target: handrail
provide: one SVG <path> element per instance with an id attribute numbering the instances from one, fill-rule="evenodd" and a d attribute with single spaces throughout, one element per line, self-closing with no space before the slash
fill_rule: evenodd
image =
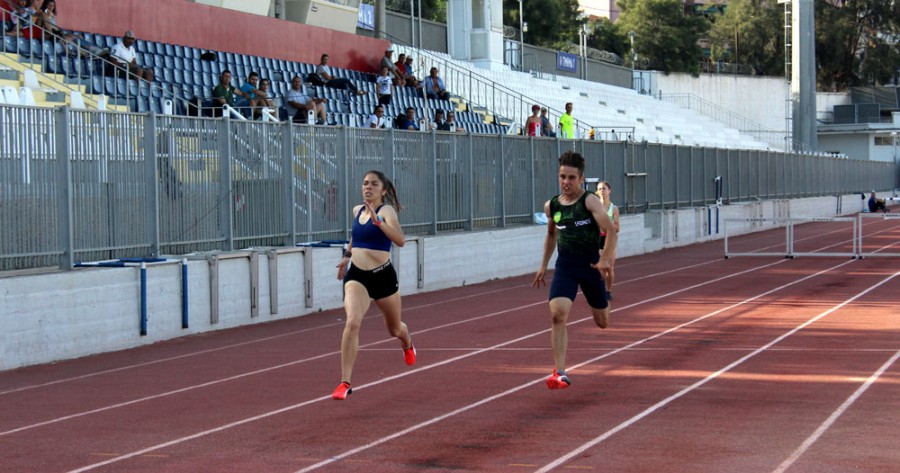
<path id="1" fill-rule="evenodd" d="M 130 73 L 127 69 L 107 60 L 84 46 L 80 41 L 84 41 L 101 50 L 101 47 L 88 40 L 77 38 L 71 41 L 66 40 L 55 33 L 33 22 L 29 29 L 40 31 L 42 39 L 34 38 L 22 38 L 17 29 L 17 48 L 16 55 L 27 58 L 28 62 L 19 62 L 24 66 L 51 81 L 57 86 L 70 92 L 83 92 L 78 86 L 84 86 L 88 95 L 100 104 L 97 95 L 104 96 L 106 94 L 94 94 L 92 86 L 95 76 L 106 78 L 107 76 L 101 72 L 96 74 L 92 67 L 87 73 L 87 78 L 83 77 L 82 71 L 83 63 L 82 58 L 86 58 L 92 61 L 97 61 L 103 70 L 111 67 L 114 71 L 113 78 L 118 79 L 125 76 L 126 80 L 142 81 L 134 74 Z M 59 51 L 68 56 L 73 47 L 77 60 L 75 64 L 76 70 L 77 87 L 66 82 L 67 72 L 54 71 L 54 75 L 60 75 L 64 77 L 61 81 L 51 77 L 43 68 L 37 72 L 34 64 L 43 64 L 42 60 L 37 58 L 33 49 L 29 47 L 28 54 L 24 55 L 20 54 L 18 48 L 18 40 L 33 40 L 41 42 L 42 47 L 47 37 L 53 43 L 52 59 L 56 60 Z M 181 104 L 187 110 L 188 101 L 163 88 L 156 83 L 144 81 L 148 86 L 152 97 L 154 91 L 158 91 L 161 98 L 172 100 Z M 126 82 L 125 95 L 117 95 L 109 98 L 113 100 L 124 98 L 126 103 L 126 108 L 130 103 L 130 99 L 140 97 L 140 91 L 133 95 Z M 11 15 L 12 11 L 0 6 L 0 11 Z M 42 55 L 48 54 L 42 50 Z"/>
<path id="2" fill-rule="evenodd" d="M 561 116 L 564 112 L 502 85 L 487 77 L 467 69 L 461 68 L 452 63 L 437 56 L 430 51 L 412 46 L 401 39 L 385 33 L 392 43 L 416 52 L 420 57 L 424 56 L 431 60 L 432 66 L 436 65 L 444 71 L 445 82 L 453 93 L 461 95 L 468 90 L 467 101 L 478 107 L 482 107 L 505 118 L 510 119 L 515 123 L 522 124 L 530 114 L 531 105 L 537 104 L 547 108 L 554 116 Z M 489 92 L 493 103 L 489 104 L 477 100 L 475 90 L 480 87 Z M 591 126 L 581 120 L 575 119 L 575 125 L 581 136 L 586 137 L 590 130 Z M 420 67 L 423 71 L 431 68 Z M 421 67 L 425 61 L 419 61 Z"/>
<path id="3" fill-rule="evenodd" d="M 774 147 L 781 148 L 787 146 L 786 139 L 786 132 L 768 129 L 763 125 L 714 103 L 693 94 L 687 93 L 664 94 L 660 93 L 658 99 L 698 112 L 739 131 L 749 135 Z M 794 146 L 801 146 L 800 142 L 793 141 Z"/>

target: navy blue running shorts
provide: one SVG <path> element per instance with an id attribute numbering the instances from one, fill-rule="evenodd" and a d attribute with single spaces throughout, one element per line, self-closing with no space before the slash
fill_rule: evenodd
<path id="1" fill-rule="evenodd" d="M 574 301 L 579 287 L 580 287 L 589 305 L 593 308 L 602 309 L 608 307 L 608 303 L 605 283 L 599 271 L 589 265 L 599 262 L 599 254 L 595 255 L 592 261 L 590 256 L 560 254 L 557 258 L 554 275 L 551 284 L 549 298 L 551 300 L 558 297 L 564 297 Z"/>

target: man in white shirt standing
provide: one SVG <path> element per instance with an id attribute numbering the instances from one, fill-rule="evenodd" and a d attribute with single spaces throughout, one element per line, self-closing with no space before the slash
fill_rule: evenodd
<path id="1" fill-rule="evenodd" d="M 113 75 L 124 76 L 124 69 L 140 78 L 149 81 L 153 80 L 154 74 L 152 69 L 146 69 L 139 67 L 136 61 L 136 52 L 134 47 L 135 39 L 134 33 L 130 30 L 125 32 L 122 39 L 109 51 L 109 61 L 117 67 L 107 67 L 107 75 Z"/>

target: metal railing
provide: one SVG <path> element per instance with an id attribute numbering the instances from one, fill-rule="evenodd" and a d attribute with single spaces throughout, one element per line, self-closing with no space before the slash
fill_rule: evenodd
<path id="1" fill-rule="evenodd" d="M 142 96 L 163 101 L 171 101 L 171 113 L 181 110 L 187 110 L 188 101 L 175 93 L 174 89 L 167 90 L 158 83 L 144 81 L 117 64 L 110 61 L 100 52 L 106 48 L 85 39 L 82 33 L 69 32 L 63 37 L 41 26 L 34 24 L 28 27 L 31 31 L 40 33 L 41 38 L 24 38 L 21 31 L 16 32 L 16 55 L 20 58 L 19 63 L 39 76 L 56 91 L 75 92 L 82 93 L 94 102 L 86 101 L 86 106 L 93 105 L 99 109 L 102 103 L 126 106 L 129 111 L 135 110 L 138 97 Z M 115 93 L 111 95 L 106 93 L 111 86 Z M 12 13 L 0 6 L 0 11 L 10 14 Z M 48 42 L 51 46 L 49 54 L 46 47 Z"/>
<path id="2" fill-rule="evenodd" d="M 659 93 L 659 99 L 702 114 L 752 137 L 759 141 L 766 143 L 776 149 L 786 149 L 786 139 L 785 132 L 768 129 L 765 126 L 714 103 L 693 94 L 665 94 Z M 796 147 L 800 145 L 799 141 L 795 143 Z"/>
<path id="3" fill-rule="evenodd" d="M 525 137 L 310 126 L 270 122 L 0 105 L 0 270 L 59 266 L 68 270 L 75 262 L 268 246 L 290 246 L 299 242 L 346 238 L 351 224 L 350 207 L 360 201 L 359 184 L 366 170 L 381 169 L 393 180 L 405 209 L 400 214 L 404 230 L 411 235 L 529 225 L 547 198 L 559 192 L 556 178 L 557 156 L 572 148 L 586 157 L 586 176 L 610 182 L 614 200 L 624 212 L 700 206 L 760 199 L 778 199 L 854 193 L 861 189 L 890 189 L 896 186 L 893 164 L 771 151 L 702 148 L 621 141 L 583 141 Z"/>

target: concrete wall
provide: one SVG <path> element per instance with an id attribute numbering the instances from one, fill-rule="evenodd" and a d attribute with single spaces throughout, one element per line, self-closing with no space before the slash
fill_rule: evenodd
<path id="1" fill-rule="evenodd" d="M 334 269 L 342 251 L 338 248 L 309 248 L 300 253 L 295 247 L 271 250 L 276 255 L 271 259 L 263 249 L 258 253 L 258 287 L 255 298 L 251 296 L 252 251 L 233 252 L 216 259 L 218 283 L 212 287 L 214 272 L 208 259 L 188 260 L 188 307 L 190 328 L 181 329 L 181 265 L 169 264 L 149 267 L 147 281 L 148 335 L 140 336 L 140 281 L 138 268 L 91 268 L 41 275 L 14 276 L 0 279 L 0 370 L 124 349 L 187 335 L 298 316 L 342 306 L 342 288 Z M 531 273 L 539 266 L 546 226 L 535 226 L 501 230 L 411 238 L 403 249 L 395 249 L 394 263 L 399 268 L 401 291 L 405 294 L 435 290 Z M 617 257 L 621 258 L 723 237 L 722 226 L 708 225 L 715 214 L 705 207 L 659 211 L 622 217 Z M 722 206 L 717 218 L 800 217 L 833 217 L 838 210 L 835 196 L 787 201 L 768 201 Z M 761 230 L 766 227 L 749 224 L 729 227 L 729 233 L 743 233 Z M 844 199 L 848 206 L 843 212 L 860 211 L 858 194 Z M 423 270 L 421 289 L 418 285 L 420 264 Z M 217 313 L 218 323 L 211 322 Z M 271 302 L 277 295 L 277 306 Z"/>
<path id="2" fill-rule="evenodd" d="M 655 96 L 661 91 L 664 95 L 686 93 L 698 96 L 723 108 L 763 125 L 766 129 L 774 131 L 784 131 L 788 94 L 788 84 L 785 79 L 778 77 L 766 77 L 717 74 L 705 74 L 695 77 L 685 74 L 675 73 L 667 75 L 657 73 L 653 82 L 657 88 L 651 91 Z"/>

